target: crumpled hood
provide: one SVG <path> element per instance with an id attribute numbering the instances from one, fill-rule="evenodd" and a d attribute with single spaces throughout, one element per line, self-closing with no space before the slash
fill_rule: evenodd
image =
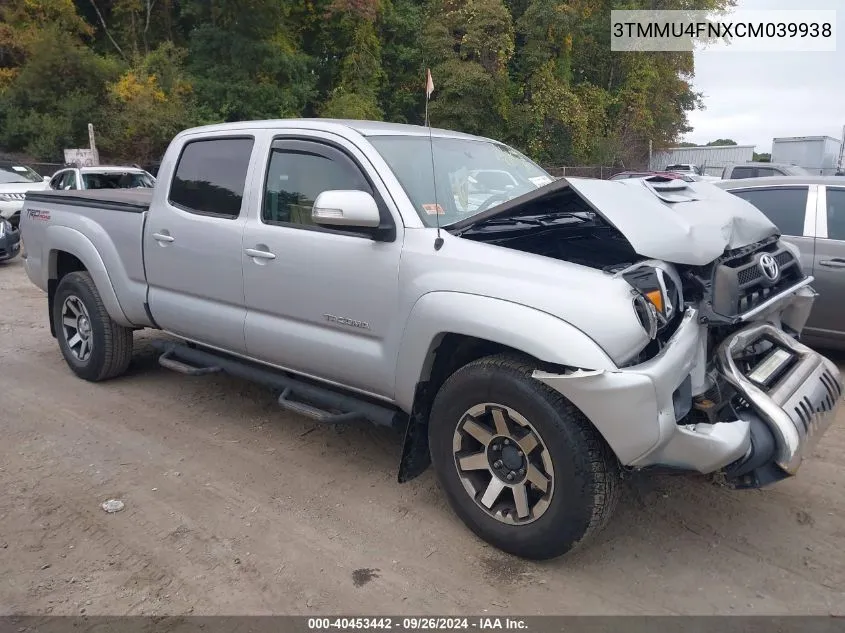
<path id="1" fill-rule="evenodd" d="M 615 181 L 581 178 L 562 179 L 449 226 L 456 229 L 463 229 L 490 218 L 517 215 L 530 203 L 533 207 L 544 197 L 550 197 L 569 186 L 598 214 L 622 233 L 639 255 L 674 263 L 692 265 L 705 265 L 713 261 L 725 251 L 758 242 L 779 232 L 776 226 L 753 205 L 707 182 L 663 181 L 656 179 L 632 179 Z"/>

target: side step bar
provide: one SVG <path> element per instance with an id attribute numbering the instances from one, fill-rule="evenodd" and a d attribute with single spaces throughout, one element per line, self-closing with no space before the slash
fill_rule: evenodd
<path id="1" fill-rule="evenodd" d="M 302 415 L 327 424 L 341 424 L 362 420 L 367 420 L 379 426 L 401 428 L 406 420 L 405 414 L 395 408 L 370 401 L 358 396 L 341 392 L 296 378 L 286 373 L 219 353 L 190 347 L 182 343 L 158 340 L 152 342 L 153 347 L 162 353 L 159 362 L 162 366 L 183 374 L 196 376 L 222 372 L 282 391 L 278 401 L 280 406 L 288 411 Z"/>

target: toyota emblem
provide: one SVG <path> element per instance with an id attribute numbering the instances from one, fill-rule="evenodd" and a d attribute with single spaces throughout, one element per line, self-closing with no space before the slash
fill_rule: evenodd
<path id="1" fill-rule="evenodd" d="M 769 282 L 773 282 L 777 280 L 780 274 L 779 266 L 774 257 L 768 254 L 764 254 L 759 259 L 758 264 L 762 274 Z"/>

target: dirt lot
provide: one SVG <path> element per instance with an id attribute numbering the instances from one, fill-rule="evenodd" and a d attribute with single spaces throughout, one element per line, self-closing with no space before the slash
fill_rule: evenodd
<path id="1" fill-rule="evenodd" d="M 82 382 L 67 369 L 46 324 L 45 296 L 27 280 L 20 258 L 0 269 L 0 613 L 107 614 L 398 614 L 534 613 L 539 614 L 632 614 L 845 613 L 845 421 L 841 416 L 797 477 L 764 491 L 731 492 L 688 477 L 649 478 L 630 485 L 609 529 L 592 546 L 551 563 L 535 564 L 511 558 L 480 542 L 449 512 L 431 472 L 406 485 L 396 484 L 399 438 L 367 426 L 335 431 L 280 411 L 271 392 L 228 377 L 189 378 L 160 369 L 148 341 L 155 333 L 136 334 L 136 356 L 128 376 L 98 386 Z M 125 500 L 126 510 L 110 516 L 99 507 L 109 497 Z"/>

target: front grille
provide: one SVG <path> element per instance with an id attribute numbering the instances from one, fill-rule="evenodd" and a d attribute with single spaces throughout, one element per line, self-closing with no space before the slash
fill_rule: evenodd
<path id="1" fill-rule="evenodd" d="M 725 317 L 736 317 L 760 305 L 771 297 L 787 289 L 805 277 L 798 260 L 793 256 L 792 252 L 775 240 L 758 245 L 754 248 L 746 248 L 734 253 L 729 253 L 718 261 L 713 269 L 712 296 L 713 312 Z M 765 276 L 760 264 L 760 257 L 767 254 L 771 255 L 778 264 L 779 276 L 773 281 Z"/>

